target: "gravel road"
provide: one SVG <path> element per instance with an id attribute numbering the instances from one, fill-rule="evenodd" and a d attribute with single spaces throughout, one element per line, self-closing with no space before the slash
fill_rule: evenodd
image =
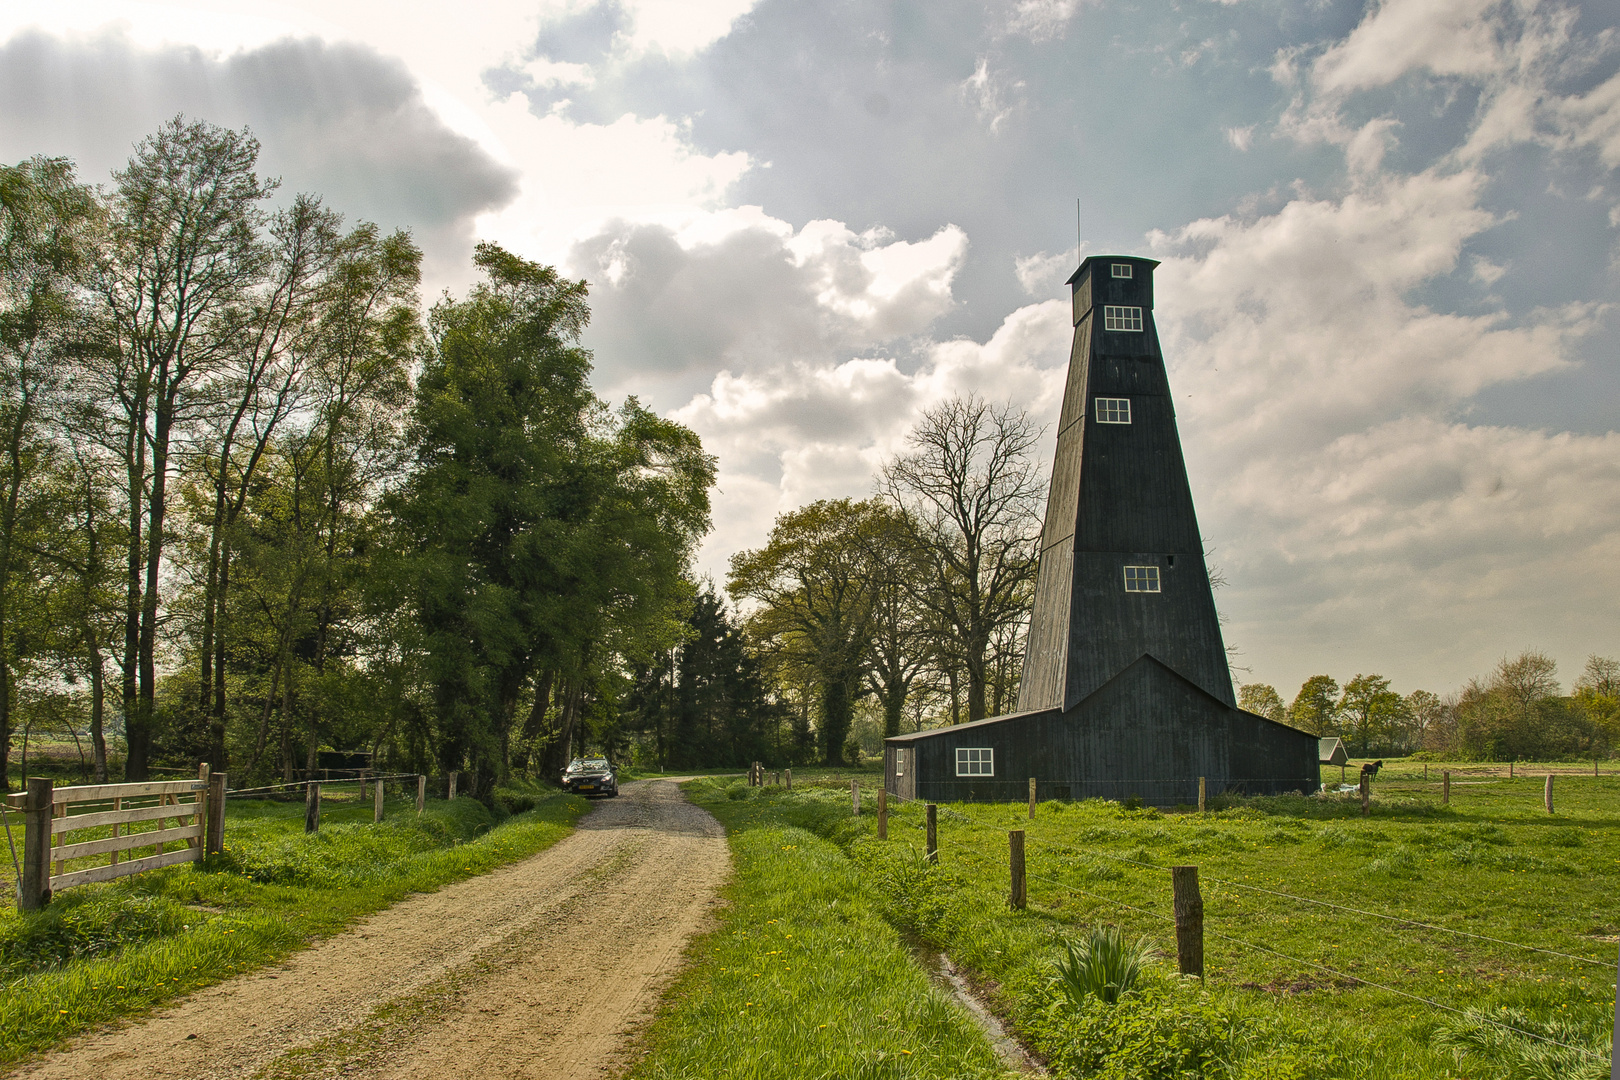
<path id="1" fill-rule="evenodd" d="M 723 830 L 710 815 L 688 803 L 669 780 L 626 783 L 619 798 L 598 803 L 570 837 L 524 862 L 426 894 L 413 896 L 276 966 L 205 989 L 140 1023 L 89 1036 L 13 1074 L 36 1078 L 131 1080 L 164 1077 L 286 1079 L 294 1078 L 594 1078 L 615 1075 L 625 1067 L 629 1040 L 651 1013 L 690 936 L 705 927 L 730 866 Z"/>

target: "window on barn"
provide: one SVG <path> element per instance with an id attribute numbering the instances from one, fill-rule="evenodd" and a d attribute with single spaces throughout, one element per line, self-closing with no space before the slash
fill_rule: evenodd
<path id="1" fill-rule="evenodd" d="M 1118 424 L 1131 424 L 1130 400 L 1122 398 L 1104 398 L 1100 397 L 1096 399 L 1096 418 L 1099 423 Z"/>
<path id="2" fill-rule="evenodd" d="M 895 758 L 896 764 L 896 776 L 904 776 L 905 752 L 903 749 L 897 749 Z"/>
<path id="3" fill-rule="evenodd" d="M 956 748 L 956 776 L 994 776 L 993 750 L 989 748 Z"/>
<path id="4" fill-rule="evenodd" d="M 1161 592 L 1159 568 L 1155 566 L 1134 566 L 1126 565 L 1124 569 L 1125 591 L 1130 592 L 1157 593 Z"/>
<path id="5" fill-rule="evenodd" d="M 1133 267 L 1129 264 L 1124 264 L 1114 263 L 1111 269 L 1112 277 L 1118 279 L 1131 279 L 1133 276 Z"/>
<path id="6" fill-rule="evenodd" d="M 1114 306 L 1104 305 L 1105 331 L 1128 331 L 1139 332 L 1143 330 L 1142 311 L 1141 307 Z"/>

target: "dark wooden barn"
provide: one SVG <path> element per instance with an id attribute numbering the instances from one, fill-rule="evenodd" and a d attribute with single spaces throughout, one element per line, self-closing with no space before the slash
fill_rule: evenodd
<path id="1" fill-rule="evenodd" d="M 1175 420 L 1173 402 L 1153 317 L 1153 260 L 1094 255 L 1071 277 L 1074 335 L 1042 540 L 1041 560 L 1016 714 L 886 739 L 886 785 L 893 794 L 930 801 L 1023 800 L 1032 776 L 1042 798 L 1137 798 L 1161 806 L 1195 802 L 1200 776 L 1211 794 L 1233 789 L 1251 793 L 1314 792 L 1319 784 L 1316 737 L 1237 708 Z"/>

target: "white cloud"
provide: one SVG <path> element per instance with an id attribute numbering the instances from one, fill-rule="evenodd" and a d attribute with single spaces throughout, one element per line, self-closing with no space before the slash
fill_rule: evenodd
<path id="1" fill-rule="evenodd" d="M 1010 80 L 1000 72 L 991 70 L 988 58 L 979 57 L 974 73 L 961 83 L 959 89 L 964 99 L 973 102 L 981 118 L 985 119 L 993 134 L 1016 110 L 1018 92 L 1025 86 L 1022 81 Z"/>
<path id="2" fill-rule="evenodd" d="M 1018 0 L 1008 19 L 1006 33 L 1026 36 L 1032 40 L 1038 42 L 1062 36 L 1079 7 L 1079 0 Z"/>
<path id="3" fill-rule="evenodd" d="M 1417 69 L 1440 75 L 1481 76 L 1495 71 L 1501 64 L 1494 22 L 1486 17 L 1499 0 L 1386 0 L 1373 8 L 1364 20 L 1347 38 L 1324 52 L 1313 66 L 1312 77 L 1317 87 L 1326 92 L 1354 91 L 1386 85 Z"/>
<path id="4" fill-rule="evenodd" d="M 1236 149 L 1242 152 L 1246 152 L 1252 148 L 1255 125 L 1249 125 L 1244 127 L 1225 127 L 1223 131 L 1228 142 Z"/>
<path id="5" fill-rule="evenodd" d="M 1080 245 L 1065 252 L 1050 254 L 1044 251 L 1028 256 L 1016 256 L 1014 260 L 1014 271 L 1019 284 L 1028 295 L 1037 298 L 1049 297 L 1058 292 L 1084 256 L 1085 245 Z"/>

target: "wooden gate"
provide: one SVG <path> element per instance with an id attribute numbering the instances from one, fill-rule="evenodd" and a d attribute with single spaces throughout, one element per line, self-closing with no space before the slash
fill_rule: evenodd
<path id="1" fill-rule="evenodd" d="M 7 796 L 7 805 L 24 810 L 26 827 L 24 863 L 18 898 L 19 909 L 32 910 L 42 907 L 62 888 L 103 881 L 184 862 L 201 862 L 205 855 L 205 829 L 209 822 L 210 788 L 223 809 L 224 773 L 210 775 L 205 764 L 198 780 L 88 785 L 55 788 L 49 779 L 29 778 L 25 792 Z M 70 864 L 91 858 L 99 862 L 69 869 Z M 91 832 L 95 834 L 75 841 L 70 834 Z M 130 855 L 150 847 L 151 854 Z"/>

